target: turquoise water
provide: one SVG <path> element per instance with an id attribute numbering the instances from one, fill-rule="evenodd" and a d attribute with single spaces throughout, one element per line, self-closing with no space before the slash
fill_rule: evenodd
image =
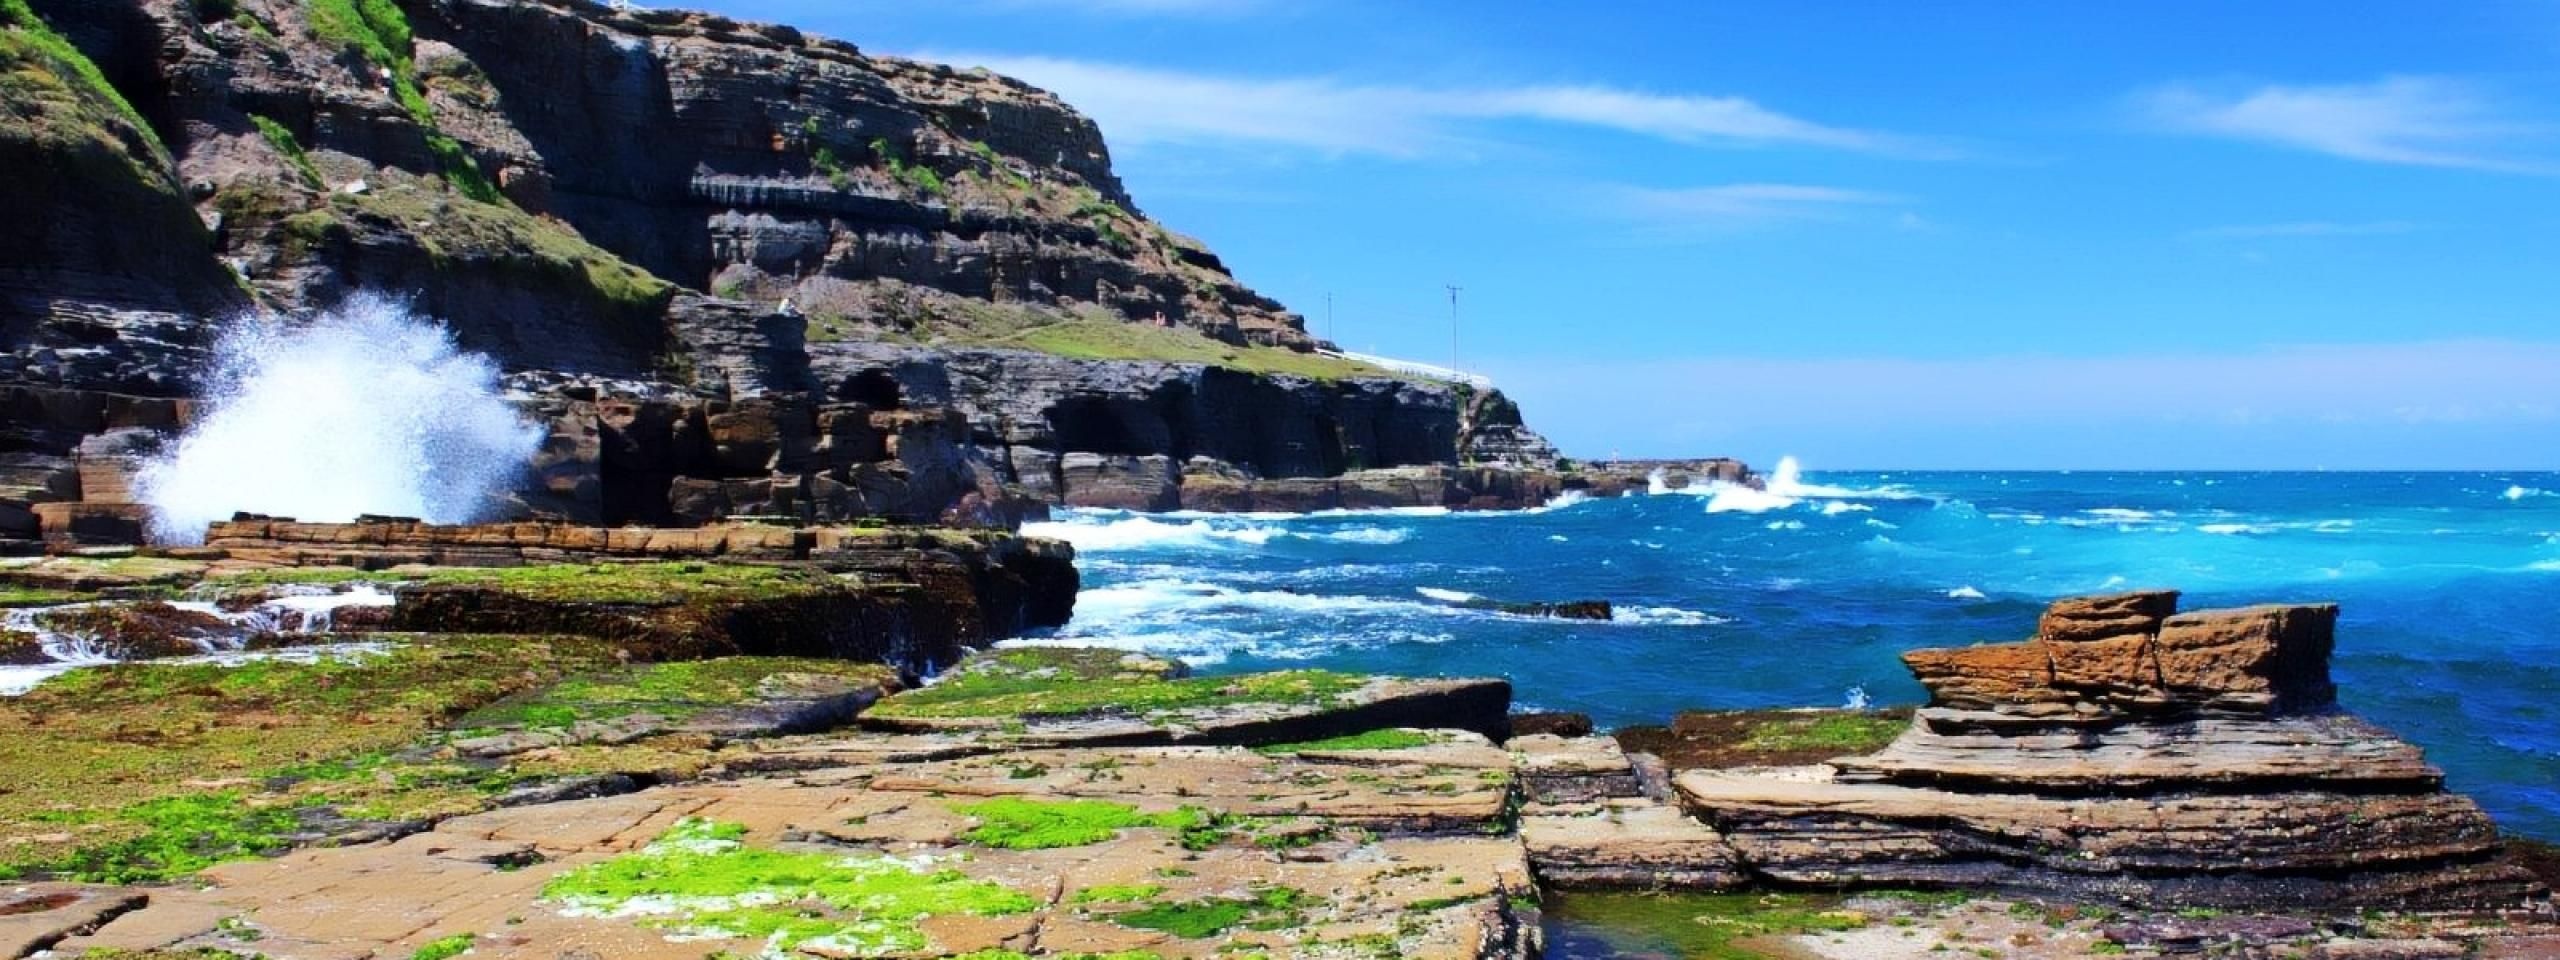
<path id="1" fill-rule="evenodd" d="M 1530 513 L 1370 512 L 1304 515 L 1154 516 L 1075 510 L 1032 531 L 1077 541 L 1087 589 L 1059 639 L 1174 654 L 1211 673 L 1308 666 L 1409 674 L 1509 676 L 1524 707 L 1589 712 L 1603 726 L 1658 722 L 1685 708 L 1917 702 L 1924 695 L 1896 659 L 1907 648 L 2026 638 L 2044 601 L 2066 594 L 2156 586 L 2187 590 L 2187 607 L 2330 600 L 2343 604 L 2336 669 L 2345 705 L 2411 739 L 2513 831 L 2560 840 L 2560 474 L 1827 473 L 1774 480 L 1770 491 L 1673 492 L 1580 502 Z M 1504 601 L 1606 599 L 1619 606 L 1617 623 L 1512 618 L 1458 606 L 1468 595 Z"/>

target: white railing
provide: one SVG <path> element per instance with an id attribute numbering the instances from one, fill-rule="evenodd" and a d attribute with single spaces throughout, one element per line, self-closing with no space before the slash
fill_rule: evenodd
<path id="1" fill-rule="evenodd" d="M 1317 354 L 1365 364 L 1407 375 L 1467 385 L 1479 391 L 1490 391 L 1495 387 L 1492 378 L 1446 367 L 1366 354 L 1318 349 Z"/>

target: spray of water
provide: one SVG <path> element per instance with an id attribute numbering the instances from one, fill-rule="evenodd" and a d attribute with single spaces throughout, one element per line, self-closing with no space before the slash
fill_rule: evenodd
<path id="1" fill-rule="evenodd" d="M 305 324 L 270 316 L 244 318 L 221 335 L 206 384 L 204 412 L 176 444 L 145 466 L 137 478 L 141 498 L 153 511 L 153 535 L 164 542 L 200 542 L 208 524 L 244 511 L 322 522 L 344 522 L 363 514 L 407 516 L 445 524 L 480 520 L 492 506 L 492 495 L 511 487 L 542 440 L 542 433 L 502 397 L 495 364 L 486 356 L 460 350 L 445 330 L 393 300 L 362 294 Z"/>

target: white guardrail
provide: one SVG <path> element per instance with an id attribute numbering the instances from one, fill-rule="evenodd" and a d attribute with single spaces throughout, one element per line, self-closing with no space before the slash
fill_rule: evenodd
<path id="1" fill-rule="evenodd" d="M 1495 387 L 1492 378 L 1446 367 L 1366 354 L 1318 349 L 1314 351 L 1321 355 L 1361 363 L 1395 372 L 1424 378 L 1465 384 L 1479 391 L 1490 391 Z"/>

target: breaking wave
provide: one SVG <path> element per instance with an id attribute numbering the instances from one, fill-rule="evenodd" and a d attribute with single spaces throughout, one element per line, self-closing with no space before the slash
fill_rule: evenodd
<path id="1" fill-rule="evenodd" d="M 521 476 L 544 435 L 501 394 L 496 363 L 484 355 L 461 351 L 445 329 L 385 297 L 360 295 L 304 324 L 262 314 L 235 321 L 218 339 L 202 399 L 208 410 L 170 449 L 145 464 L 136 479 L 140 499 L 151 508 L 153 535 L 165 543 L 199 542 L 209 524 L 243 511 L 321 522 L 345 522 L 364 514 L 412 517 L 438 523 L 468 522 L 490 516 L 499 496 Z"/>

